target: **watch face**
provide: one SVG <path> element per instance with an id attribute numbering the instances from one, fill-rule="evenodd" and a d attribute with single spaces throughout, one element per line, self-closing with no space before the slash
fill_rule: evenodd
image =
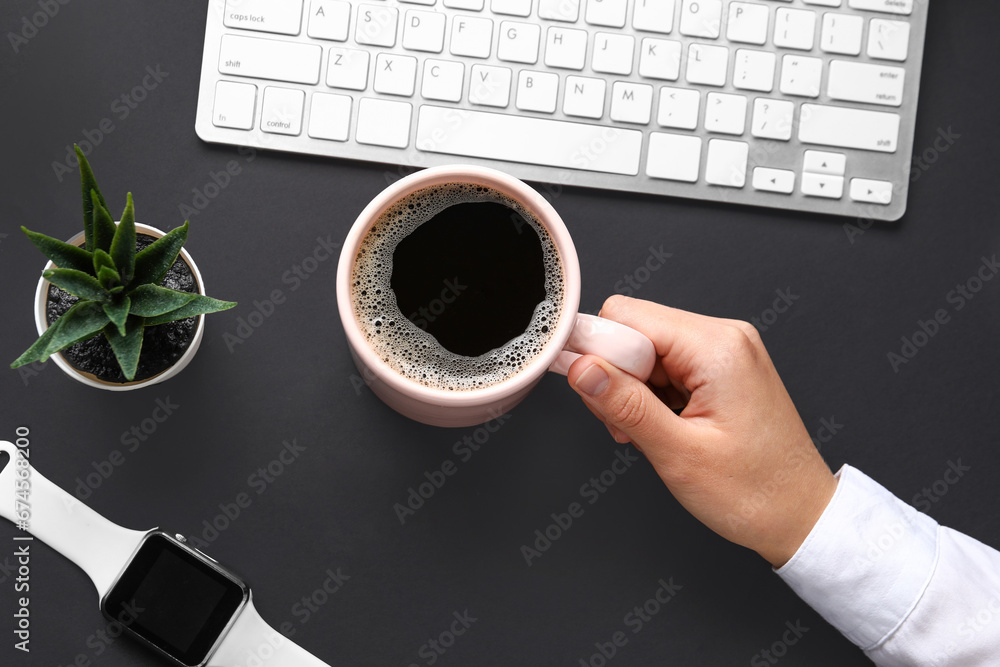
<path id="1" fill-rule="evenodd" d="M 102 611 L 110 618 L 121 623 L 126 630 L 151 644 L 179 662 L 193 667 L 202 664 L 220 636 L 248 596 L 247 586 L 200 554 L 195 553 L 162 534 L 152 533 L 145 540 L 112 589 L 102 601 Z"/>

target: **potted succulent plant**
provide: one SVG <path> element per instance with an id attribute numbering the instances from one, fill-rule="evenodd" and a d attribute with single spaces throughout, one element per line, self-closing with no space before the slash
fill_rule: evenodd
<path id="1" fill-rule="evenodd" d="M 69 375 L 86 384 L 112 390 L 127 390 L 163 381 L 183 368 L 198 349 L 204 328 L 204 314 L 231 308 L 237 304 L 206 297 L 202 278 L 190 255 L 182 248 L 188 234 L 188 222 L 166 233 L 152 227 L 136 223 L 131 192 L 118 224 L 113 221 L 90 166 L 80 148 L 75 147 L 80 167 L 85 231 L 66 242 L 21 227 L 27 236 L 50 260 L 40 279 L 35 298 L 35 318 L 40 337 L 10 366 L 14 368 L 51 358 Z"/>

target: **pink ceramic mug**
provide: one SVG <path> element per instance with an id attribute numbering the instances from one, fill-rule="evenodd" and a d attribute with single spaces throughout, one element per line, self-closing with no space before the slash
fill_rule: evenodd
<path id="1" fill-rule="evenodd" d="M 578 257 L 566 226 L 549 202 L 525 183 L 497 170 L 469 165 L 453 165 L 426 169 L 403 178 L 382 191 L 361 213 L 350 230 L 342 249 L 337 272 L 337 297 L 340 316 L 355 363 L 369 387 L 389 406 L 407 417 L 430 425 L 456 427 L 470 426 L 494 419 L 519 403 L 549 370 L 565 374 L 572 362 L 582 354 L 595 354 L 644 381 L 648 378 L 656 361 L 653 343 L 642 334 L 616 322 L 578 312 L 581 288 L 581 277 Z M 368 344 L 355 316 L 351 292 L 351 279 L 358 248 L 370 228 L 390 206 L 412 193 L 427 187 L 455 183 L 465 183 L 486 186 L 516 199 L 541 222 L 553 240 L 562 262 L 564 277 L 563 306 L 551 337 L 542 350 L 517 373 L 496 384 L 479 389 L 452 391 L 423 385 L 398 373 L 379 357 Z"/>

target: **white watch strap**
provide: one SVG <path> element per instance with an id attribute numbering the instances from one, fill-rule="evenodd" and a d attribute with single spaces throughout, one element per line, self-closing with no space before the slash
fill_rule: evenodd
<path id="1" fill-rule="evenodd" d="M 147 532 L 126 529 L 109 521 L 48 480 L 31 467 L 20 451 L 10 442 L 0 440 L 0 451 L 10 454 L 10 460 L 0 474 L 0 515 L 21 526 L 23 510 L 26 531 L 47 544 L 76 564 L 92 579 L 100 596 L 104 595 L 132 556 Z"/>
<path id="2" fill-rule="evenodd" d="M 208 662 L 208 667 L 329 667 L 329 665 L 316 657 L 281 634 L 265 622 L 255 608 L 251 597 Z"/>

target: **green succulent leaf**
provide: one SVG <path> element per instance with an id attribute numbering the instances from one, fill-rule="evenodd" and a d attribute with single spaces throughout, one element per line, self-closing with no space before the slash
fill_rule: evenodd
<path id="1" fill-rule="evenodd" d="M 186 304 L 176 309 L 158 316 L 146 318 L 145 322 L 146 326 L 153 326 L 200 315 L 229 309 L 237 305 L 236 302 L 221 301 L 207 296 L 198 295 Z"/>
<path id="2" fill-rule="evenodd" d="M 116 328 L 121 336 L 126 336 L 126 320 L 130 312 L 131 302 L 129 296 L 125 296 L 120 300 L 112 301 L 103 304 L 103 309 L 105 313 Z"/>
<path id="3" fill-rule="evenodd" d="M 45 361 L 52 355 L 76 343 L 87 339 L 100 332 L 108 323 L 109 319 L 99 303 L 83 300 L 76 303 L 45 331 L 25 353 L 12 363 L 11 367 L 16 368 L 37 361 Z"/>
<path id="4" fill-rule="evenodd" d="M 96 202 L 97 196 L 96 191 L 92 191 L 92 197 L 95 201 L 93 209 L 93 227 L 94 251 L 100 250 L 105 252 L 109 251 L 114 237 L 116 233 L 116 227 L 113 219 L 107 209 L 98 202 Z"/>
<path id="5" fill-rule="evenodd" d="M 94 202 L 91 193 L 96 193 L 98 202 L 107 210 L 107 204 L 98 187 L 95 177 L 87 159 L 78 145 L 74 145 L 80 169 L 85 237 L 85 250 L 89 252 L 94 250 L 93 219 Z"/>
<path id="6" fill-rule="evenodd" d="M 122 288 L 124 287 L 120 285 L 120 276 L 112 267 L 102 266 L 98 273 L 98 280 L 102 287 L 108 290 Z"/>
<path id="7" fill-rule="evenodd" d="M 134 207 L 131 193 L 128 193 L 126 206 L 116 230 L 110 248 L 109 253 L 114 262 L 123 283 L 128 284 L 131 280 L 134 273 L 136 254 L 135 250 L 136 238 Z"/>
<path id="8" fill-rule="evenodd" d="M 135 255 L 135 267 L 130 286 L 137 286 L 143 284 L 152 284 L 157 285 L 162 281 L 173 264 L 186 240 L 189 225 L 186 220 L 183 225 L 169 232 Z"/>
<path id="9" fill-rule="evenodd" d="M 93 258 L 91 253 L 84 249 L 37 232 L 33 232 L 22 226 L 22 230 L 33 244 L 59 268 L 69 268 L 90 273 L 95 272 L 93 268 Z"/>
<path id="10" fill-rule="evenodd" d="M 155 317 L 182 307 L 197 297 L 197 294 L 174 290 L 157 285 L 147 284 L 138 287 L 129 294 L 132 301 L 131 314 L 146 317 Z"/>
<path id="11" fill-rule="evenodd" d="M 144 325 L 142 317 L 130 316 L 126 321 L 124 334 L 116 326 L 109 324 L 104 329 L 104 334 L 113 350 L 124 375 L 128 381 L 132 381 L 136 375 L 143 339 Z"/>
<path id="12" fill-rule="evenodd" d="M 43 272 L 43 277 L 53 284 L 82 299 L 102 303 L 110 301 L 110 295 L 98 280 L 87 273 L 73 269 L 51 269 Z"/>

